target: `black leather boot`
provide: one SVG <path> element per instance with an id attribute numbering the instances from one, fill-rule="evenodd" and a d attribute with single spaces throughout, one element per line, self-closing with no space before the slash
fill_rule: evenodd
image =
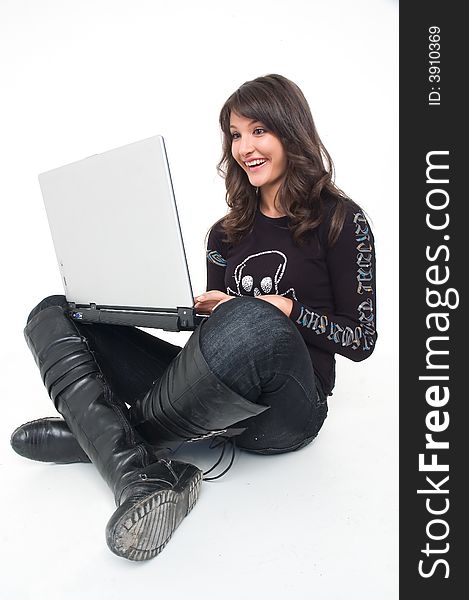
<path id="1" fill-rule="evenodd" d="M 151 559 L 161 551 L 182 519 L 192 508 L 198 496 L 202 473 L 196 466 L 180 462 L 167 460 L 156 460 L 153 452 L 129 423 L 125 403 L 113 394 L 106 382 L 85 339 L 74 324 L 65 314 L 62 306 L 49 306 L 31 317 L 24 331 L 26 340 L 32 352 L 47 390 L 57 409 L 64 417 L 74 436 L 113 491 L 118 508 L 106 527 L 106 539 L 109 547 L 115 554 L 133 560 Z"/>
<path id="2" fill-rule="evenodd" d="M 211 371 L 200 349 L 200 326 L 192 334 L 183 350 L 173 360 L 164 373 L 144 397 L 136 401 L 130 409 L 131 422 L 149 443 L 170 446 L 184 440 L 194 440 L 223 435 L 229 436 L 243 432 L 244 428 L 233 429 L 232 425 L 266 411 L 269 407 L 251 402 L 232 390 Z"/>
<path id="3" fill-rule="evenodd" d="M 38 461 L 62 464 L 77 463 L 89 463 L 90 459 L 80 446 L 64 420 L 57 417 L 48 417 L 28 422 L 20 426 L 12 433 L 10 443 L 16 453 L 26 458 Z"/>

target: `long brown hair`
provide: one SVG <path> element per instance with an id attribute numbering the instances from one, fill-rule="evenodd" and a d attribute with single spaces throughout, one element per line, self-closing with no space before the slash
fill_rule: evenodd
<path id="1" fill-rule="evenodd" d="M 225 199 L 230 210 L 220 221 L 225 232 L 227 242 L 236 243 L 252 228 L 258 204 L 257 190 L 250 183 L 246 173 L 232 156 L 231 147 L 230 116 L 232 111 L 243 117 L 259 121 L 281 141 L 287 158 L 287 172 L 275 198 L 280 208 L 290 219 L 290 227 L 294 241 L 301 245 L 310 231 L 323 221 L 326 202 L 333 202 L 332 217 L 328 240 L 331 245 L 337 240 L 344 223 L 347 204 L 352 202 L 334 183 L 334 168 L 331 157 L 319 138 L 307 100 L 298 86 L 287 78 L 277 74 L 270 74 L 246 82 L 228 98 L 221 110 L 219 120 L 223 136 L 222 147 L 222 156 L 217 166 L 218 173 L 225 179 L 226 191 Z"/>

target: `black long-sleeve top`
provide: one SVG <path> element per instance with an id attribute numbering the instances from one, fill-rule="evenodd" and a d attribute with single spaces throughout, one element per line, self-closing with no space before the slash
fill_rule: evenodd
<path id="1" fill-rule="evenodd" d="M 298 328 L 308 348 L 314 370 L 327 394 L 331 394 L 335 381 L 335 352 L 355 361 L 362 361 L 372 354 L 376 339 L 375 256 L 373 234 L 362 211 L 350 202 L 344 226 L 338 239 L 331 247 L 327 241 L 331 219 L 331 204 L 326 211 L 326 215 L 322 223 L 309 233 L 306 245 L 301 246 L 294 243 L 288 226 L 289 217 L 272 218 L 265 215 L 258 209 L 251 232 L 234 245 L 222 241 L 225 235 L 220 223 L 213 225 L 209 234 L 207 248 L 207 290 L 219 290 L 235 296 L 244 295 L 257 296 L 267 294 L 278 294 L 292 299 L 293 306 L 290 318 Z"/>

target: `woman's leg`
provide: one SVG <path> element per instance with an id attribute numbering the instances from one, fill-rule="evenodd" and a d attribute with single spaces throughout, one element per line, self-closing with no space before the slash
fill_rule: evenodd
<path id="1" fill-rule="evenodd" d="M 156 458 L 152 450 L 130 424 L 124 396 L 119 396 L 111 388 L 96 359 L 95 352 L 74 322 L 69 319 L 62 298 L 47 298 L 32 311 L 24 331 L 26 340 L 37 364 L 47 390 L 57 409 L 63 416 L 77 440 L 113 491 L 118 508 L 109 521 L 106 530 L 106 539 L 111 550 L 120 556 L 134 560 L 146 560 L 158 554 L 166 544 L 175 529 L 190 510 L 197 499 L 202 473 L 195 466 L 180 462 Z"/>
<path id="2" fill-rule="evenodd" d="M 89 324 L 73 321 L 76 327 L 87 342 L 108 383 L 115 393 L 123 397 L 128 404 L 132 404 L 136 397 L 146 392 L 153 382 L 160 377 L 173 359 L 181 351 L 181 347 L 169 343 L 134 327 L 117 325 L 101 324 Z M 36 314 L 49 306 L 62 306 L 65 310 L 69 309 L 65 296 L 57 295 L 46 298 L 33 309 L 28 318 L 28 322 Z"/>
<path id="3" fill-rule="evenodd" d="M 229 387 L 249 400 L 270 407 L 266 412 L 236 425 L 247 427 L 236 439 L 237 446 L 247 450 L 268 454 L 284 452 L 297 449 L 312 441 L 319 431 L 327 415 L 327 399 L 314 373 L 309 353 L 301 336 L 292 322 L 281 311 L 262 300 L 250 298 L 240 301 L 235 299 L 221 305 L 204 325 L 201 334 L 201 349 L 212 371 Z"/>
<path id="4" fill-rule="evenodd" d="M 285 452 L 303 446 L 316 436 L 325 418 L 327 409 L 324 395 L 320 393 L 305 343 L 293 323 L 277 308 L 261 300 L 250 297 L 239 297 L 222 304 L 212 314 L 193 334 L 186 346 L 148 393 L 133 406 L 131 412 L 133 421 L 148 440 L 174 435 L 174 439 L 181 439 L 185 429 L 191 428 L 201 435 L 232 426 L 247 428 L 237 439 L 238 446 L 249 450 L 267 453 Z M 193 353 L 196 361 L 188 372 L 185 363 Z"/>
<path id="5" fill-rule="evenodd" d="M 136 328 L 117 325 L 97 324 L 87 324 L 75 322 L 77 329 L 86 340 L 94 357 L 112 390 L 129 404 L 133 403 L 137 397 L 145 393 L 155 380 L 160 377 L 171 361 L 181 351 L 181 347 L 169 343 Z M 57 418 L 42 418 L 23 424 L 12 433 L 11 445 L 18 454 L 27 458 L 40 461 L 62 463 L 89 462 L 89 459 L 69 429 L 65 421 Z M 46 298 L 35 307 L 28 318 L 28 322 L 43 309 L 52 306 L 60 306 L 67 311 L 68 305 L 64 296 L 58 295 Z"/>

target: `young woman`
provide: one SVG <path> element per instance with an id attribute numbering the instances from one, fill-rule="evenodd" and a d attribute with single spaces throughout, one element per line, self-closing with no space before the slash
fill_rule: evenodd
<path id="1" fill-rule="evenodd" d="M 327 415 L 327 398 L 334 386 L 336 352 L 357 362 L 371 355 L 376 341 L 375 265 L 373 236 L 362 210 L 332 183 L 333 164 L 317 133 L 307 101 L 296 84 L 279 75 L 269 75 L 246 82 L 228 98 L 220 114 L 224 153 L 218 167 L 226 182 L 226 200 L 230 211 L 210 229 L 207 247 L 207 291 L 194 299 L 197 310 L 212 314 L 193 334 L 182 349 L 132 327 L 74 323 L 68 317 L 64 296 L 49 296 L 31 311 L 24 333 L 52 400 L 64 419 L 44 419 L 23 425 L 12 434 L 12 445 L 17 452 L 32 459 L 61 462 L 92 461 L 111 487 L 118 507 L 106 527 L 107 544 L 114 553 L 132 560 L 146 560 L 158 554 L 197 500 L 203 474 L 196 466 L 171 459 L 167 446 L 200 438 L 230 437 L 241 449 L 270 455 L 302 448 L 316 437 Z"/>

